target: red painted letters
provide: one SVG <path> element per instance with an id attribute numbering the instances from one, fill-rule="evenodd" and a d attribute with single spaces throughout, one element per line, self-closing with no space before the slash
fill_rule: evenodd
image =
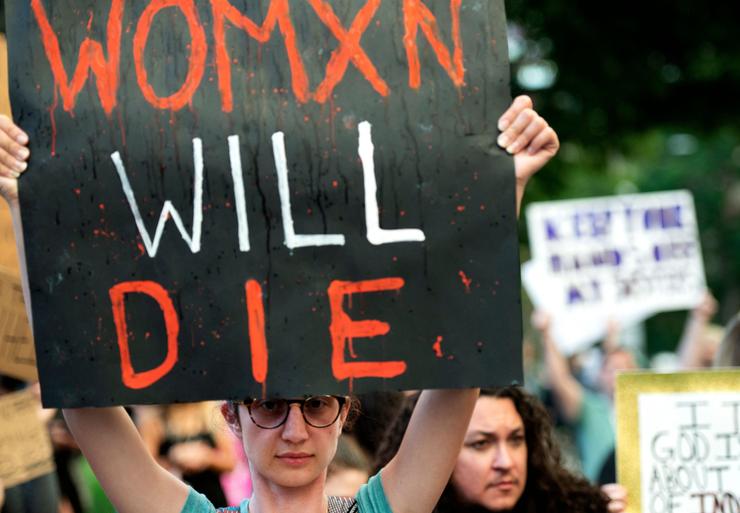
<path id="1" fill-rule="evenodd" d="M 344 310 L 342 304 L 345 296 L 357 293 L 364 293 L 393 290 L 397 290 L 403 287 L 405 281 L 401 278 L 384 278 L 382 279 L 355 282 L 339 281 L 332 281 L 328 289 L 332 319 L 330 327 L 330 332 L 332 340 L 332 371 L 335 378 L 339 380 L 368 377 L 393 378 L 405 372 L 407 363 L 400 361 L 366 362 L 346 362 L 345 357 L 345 347 L 348 339 L 359 338 L 368 338 L 387 334 L 391 327 L 385 322 L 375 320 L 353 321 Z"/>
<path id="2" fill-rule="evenodd" d="M 41 0 L 32 0 L 31 5 L 41 31 L 44 49 L 50 64 L 53 75 L 63 101 L 63 107 L 68 113 L 74 110 L 77 96 L 86 82 L 90 72 L 95 75 L 99 99 L 106 114 L 110 115 L 117 102 L 117 92 L 119 80 L 119 70 L 122 22 L 124 7 L 124 0 L 112 0 L 107 26 L 107 47 L 109 55 L 107 60 L 100 42 L 86 38 L 80 46 L 77 66 L 70 82 L 63 63 L 58 38 L 49 21 Z"/>
<path id="3" fill-rule="evenodd" d="M 160 285 L 151 281 L 131 281 L 117 284 L 109 290 L 121 361 L 121 372 L 123 384 L 130 389 L 142 389 L 151 386 L 170 372 L 178 359 L 178 345 L 179 323 L 173 303 L 167 291 Z M 352 320 L 343 309 L 344 298 L 351 294 L 398 290 L 404 286 L 403 278 L 393 277 L 358 282 L 332 281 L 328 289 L 331 315 L 330 331 L 332 348 L 332 374 L 338 380 L 372 377 L 391 378 L 404 374 L 407 367 L 405 361 L 372 361 L 348 362 L 345 358 L 346 343 L 355 338 L 370 338 L 387 334 L 390 330 L 389 324 L 378 320 Z M 162 363 L 155 368 L 140 372 L 135 371 L 132 364 L 126 315 L 125 296 L 133 293 L 146 294 L 156 301 L 163 314 L 167 339 L 167 354 Z M 265 386 L 268 372 L 268 351 L 265 333 L 265 317 L 261 286 L 256 280 L 250 279 L 245 283 L 252 375 L 255 381 Z"/>
<path id="4" fill-rule="evenodd" d="M 116 327 L 117 338 L 121 359 L 122 380 L 125 386 L 132 389 L 142 389 L 150 386 L 168 373 L 174 366 L 178 358 L 178 344 L 179 322 L 172 302 L 166 290 L 157 283 L 150 281 L 133 281 L 119 283 L 111 288 L 109 292 L 112 304 L 113 316 Z M 125 302 L 125 294 L 136 293 L 147 294 L 157 302 L 164 316 L 167 339 L 167 355 L 163 362 L 155 368 L 137 373 L 133 368 L 128 341 L 128 330 L 126 321 Z"/>
<path id="5" fill-rule="evenodd" d="M 265 384 L 268 368 L 268 353 L 265 335 L 265 328 L 264 307 L 262 297 L 262 290 L 260 284 L 255 280 L 248 280 L 245 285 L 245 289 L 247 301 L 247 307 L 252 368 L 252 373 L 254 378 L 258 383 Z"/>
<path id="6" fill-rule="evenodd" d="M 460 34 L 460 18 L 459 14 L 462 0 L 450 0 L 450 7 L 452 22 L 452 33 L 454 48 L 454 53 L 452 59 L 447 48 L 440 40 L 435 17 L 420 0 L 403 0 L 405 34 L 403 39 L 407 54 L 409 70 L 409 86 L 417 90 L 420 86 L 420 66 L 416 41 L 419 25 L 431 45 L 439 62 L 448 74 L 456 86 L 460 87 L 464 85 L 463 51 Z"/>
<path id="7" fill-rule="evenodd" d="M 290 17 L 288 0 L 271 0 L 267 14 L 261 26 L 256 25 L 252 20 L 242 14 L 226 0 L 211 0 L 213 14 L 217 72 L 223 112 L 232 112 L 233 104 L 230 57 L 226 48 L 225 19 L 245 31 L 253 38 L 262 43 L 268 42 L 277 23 L 283 36 L 292 76 L 292 85 L 293 91 L 299 102 L 306 103 L 309 98 L 309 91 L 308 80 L 302 59 L 296 43 L 296 34 Z"/>
<path id="8" fill-rule="evenodd" d="M 350 59 L 378 93 L 386 97 L 390 92 L 386 83 L 379 75 L 372 62 L 359 44 L 362 35 L 367 28 L 372 18 L 380 5 L 381 0 L 368 0 L 356 16 L 349 30 L 344 29 L 335 14 L 330 5 L 323 0 L 308 0 L 315 11 L 324 24 L 329 28 L 340 43 L 340 47 L 334 50 L 327 65 L 325 78 L 318 87 L 315 93 L 315 100 L 320 103 L 324 103 L 331 95 L 334 88 L 342 79 Z"/>
<path id="9" fill-rule="evenodd" d="M 193 0 L 154 0 L 147 6 L 138 22 L 133 42 L 135 67 L 138 83 L 146 100 L 156 108 L 178 110 L 190 103 L 193 95 L 198 88 L 204 74 L 207 51 L 206 35 L 199 21 L 197 11 Z M 189 58 L 189 69 L 185 81 L 180 90 L 170 96 L 163 98 L 159 97 L 149 83 L 144 58 L 145 49 L 152 23 L 157 13 L 166 7 L 176 7 L 180 9 L 187 21 L 191 37 L 191 50 Z"/>
<path id="10" fill-rule="evenodd" d="M 178 110 L 189 104 L 203 79 L 208 51 L 206 37 L 194 0 L 151 0 L 138 20 L 133 40 L 133 52 L 137 81 L 144 97 L 154 108 Z M 31 6 L 40 28 L 45 51 L 66 112 L 74 111 L 77 97 L 91 73 L 95 75 L 99 99 L 108 116 L 117 104 L 124 0 L 112 0 L 108 17 L 106 39 L 108 58 L 99 42 L 86 38 L 80 46 L 77 66 L 70 82 L 64 66 L 58 38 L 50 23 L 42 0 L 31 0 Z M 291 72 L 291 86 L 297 100 L 304 104 L 311 99 L 308 76 L 297 43 L 296 31 L 291 19 L 289 0 L 271 0 L 263 24 L 259 25 L 236 9 L 228 0 L 210 0 L 213 17 L 215 59 L 222 110 L 227 113 L 233 111 L 232 62 L 226 43 L 226 25 L 227 21 L 261 43 L 269 41 L 277 25 L 282 33 Z M 313 95 L 316 102 L 323 103 L 330 99 L 335 86 L 342 81 L 350 60 L 363 75 L 377 93 L 384 97 L 390 95 L 390 89 L 359 42 L 381 4 L 382 0 L 368 0 L 358 12 L 349 29 L 345 29 L 326 0 L 308 0 L 320 20 L 340 43 L 333 52 L 325 69 L 325 76 Z M 151 85 L 144 62 L 144 55 L 153 20 L 159 11 L 171 7 L 178 8 L 185 17 L 191 36 L 188 73 L 180 90 L 166 97 L 159 97 Z M 460 23 L 461 0 L 450 0 L 453 47 L 452 56 L 440 37 L 435 17 L 422 0 L 403 0 L 404 32 L 403 41 L 408 59 L 409 85 L 414 90 L 420 88 L 421 74 L 417 38 L 419 27 L 433 50 L 440 64 L 458 88 L 465 85 Z"/>

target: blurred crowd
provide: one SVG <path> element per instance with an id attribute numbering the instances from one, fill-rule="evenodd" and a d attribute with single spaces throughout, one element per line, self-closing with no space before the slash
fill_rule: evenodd
<path id="1" fill-rule="evenodd" d="M 524 340 L 525 386 L 482 391 L 452 478 L 439 503 L 438 511 L 501 511 L 539 508 L 546 501 L 550 510 L 603 511 L 600 504 L 610 511 L 624 511 L 627 491 L 616 483 L 614 398 L 616 373 L 645 367 L 660 371 L 736 366 L 740 365 L 740 313 L 725 327 L 711 323 L 717 311 L 717 302 L 708 291 L 700 303 L 689 313 L 674 352 L 657 354 L 648 362 L 638 347 L 624 343 L 622 330 L 615 322 L 609 325 L 605 339 L 587 351 L 565 357 L 550 333 L 551 317 L 545 312 L 533 312 L 531 335 Z M 128 409 L 148 450 L 162 466 L 207 496 L 214 504 L 235 505 L 251 494 L 249 467 L 241 441 L 226 425 L 219 403 L 189 403 L 160 406 L 136 406 Z M 358 397 L 355 417 L 343 434 L 327 477 L 327 494 L 351 497 L 396 452 L 417 397 L 412 393 L 376 392 Z M 47 427 L 53 445 L 56 472 L 7 489 L 0 486 L 1 513 L 102 513 L 114 511 L 58 412 L 39 407 L 39 416 Z M 8 377 L 0 378 L 0 395 L 23 389 L 30 385 Z"/>

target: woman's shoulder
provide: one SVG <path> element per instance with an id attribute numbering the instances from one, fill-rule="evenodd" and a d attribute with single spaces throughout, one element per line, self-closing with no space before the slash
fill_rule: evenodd
<path id="1" fill-rule="evenodd" d="M 246 499 L 238 506 L 233 506 L 217 508 L 202 494 L 190 487 L 189 490 L 189 494 L 183 507 L 180 513 L 233 513 L 248 512 L 248 500 Z"/>
<path id="2" fill-rule="evenodd" d="M 359 513 L 392 513 L 392 511 L 386 497 L 381 478 L 381 471 L 379 473 L 371 477 L 367 484 L 363 485 L 355 498 L 356 499 Z"/>

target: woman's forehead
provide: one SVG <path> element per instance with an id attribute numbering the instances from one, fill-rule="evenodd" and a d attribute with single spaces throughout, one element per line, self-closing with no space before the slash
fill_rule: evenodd
<path id="1" fill-rule="evenodd" d="M 477 402 L 471 420 L 468 431 L 469 432 L 477 431 L 494 433 L 501 432 L 507 433 L 525 427 L 523 421 L 511 399 L 488 396 L 481 396 Z"/>

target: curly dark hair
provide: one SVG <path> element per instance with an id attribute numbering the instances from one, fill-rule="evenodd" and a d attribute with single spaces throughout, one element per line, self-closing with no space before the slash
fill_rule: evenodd
<path id="1" fill-rule="evenodd" d="M 564 467 L 560 449 L 554 438 L 551 420 L 545 408 L 537 398 L 516 385 L 498 388 L 481 390 L 481 396 L 507 398 L 512 401 L 524 424 L 527 449 L 527 481 L 522 495 L 513 510 L 518 513 L 561 513 L 565 511 L 572 513 L 607 513 L 608 498 L 598 487 L 588 482 L 585 478 L 575 475 Z M 375 465 L 376 471 L 383 467 L 393 456 L 398 448 L 417 399 L 411 397 L 389 429 L 377 455 Z M 448 483 L 436 508 L 436 513 L 483 513 L 489 511 L 479 505 L 465 503 L 459 497 L 453 485 Z"/>

